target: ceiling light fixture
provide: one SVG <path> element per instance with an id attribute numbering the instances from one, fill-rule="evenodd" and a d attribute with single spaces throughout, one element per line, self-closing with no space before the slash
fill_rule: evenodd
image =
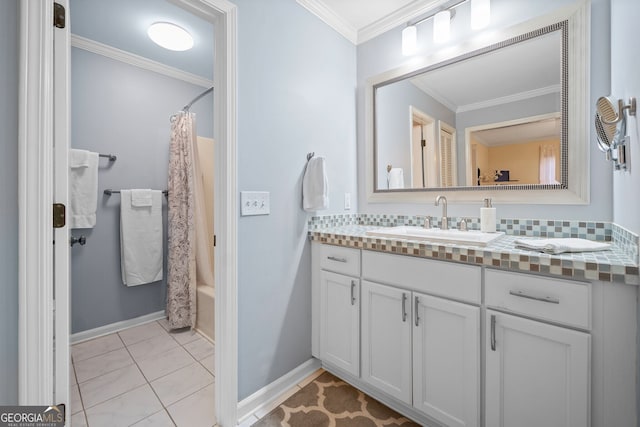
<path id="1" fill-rule="evenodd" d="M 151 40 L 163 48 L 174 51 L 185 51 L 191 49 L 195 43 L 190 33 L 178 25 L 167 22 L 156 22 L 149 26 L 147 33 Z"/>
<path id="2" fill-rule="evenodd" d="M 431 18 L 434 18 L 433 27 L 433 39 L 435 43 L 443 43 L 449 40 L 451 29 L 450 21 L 455 17 L 455 8 L 466 2 L 470 1 L 471 5 L 471 28 L 474 30 L 481 29 L 489 25 L 490 21 L 490 0 L 452 0 L 444 4 L 441 8 L 414 22 L 408 22 L 406 27 L 402 32 L 402 55 L 409 56 L 417 53 L 417 25 Z"/>

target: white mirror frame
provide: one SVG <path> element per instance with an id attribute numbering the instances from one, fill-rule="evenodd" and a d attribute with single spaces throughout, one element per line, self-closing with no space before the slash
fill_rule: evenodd
<path id="1" fill-rule="evenodd" d="M 367 202 L 372 203 L 406 203 L 425 202 L 427 194 L 437 191 L 451 201 L 462 203 L 476 202 L 486 197 L 491 197 L 494 202 L 508 204 L 588 204 L 590 189 L 589 181 L 590 161 L 589 153 L 590 145 L 590 77 L 589 73 L 590 53 L 590 0 L 581 0 L 571 5 L 561 8 L 552 13 L 494 33 L 480 42 L 476 39 L 468 40 L 442 52 L 436 52 L 416 62 L 396 68 L 368 79 L 365 90 L 365 165 Z M 376 191 L 374 177 L 374 91 L 376 86 L 389 80 L 395 79 L 433 65 L 553 24 L 564 20 L 568 21 L 568 68 L 570 72 L 567 83 L 568 93 L 568 137 L 567 146 L 569 155 L 567 163 L 568 173 L 567 189 L 499 190 L 488 187 L 470 190 L 458 189 L 454 191 L 443 188 L 432 190 L 407 191 L 407 190 Z"/>

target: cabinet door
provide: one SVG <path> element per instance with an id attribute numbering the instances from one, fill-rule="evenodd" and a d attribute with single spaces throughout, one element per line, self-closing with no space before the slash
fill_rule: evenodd
<path id="1" fill-rule="evenodd" d="M 583 427 L 589 425 L 589 360 L 590 338 L 589 334 L 492 311 L 487 309 L 486 376 L 486 425 L 498 427 L 537 427 L 544 426 L 567 427 Z"/>
<path id="2" fill-rule="evenodd" d="M 359 376 L 359 294 L 360 288 L 358 279 L 329 272 L 321 271 L 320 335 L 321 339 L 320 348 L 321 359 L 356 376 Z"/>
<path id="3" fill-rule="evenodd" d="M 480 312 L 478 307 L 451 301 L 414 292 L 412 303 L 414 307 L 413 330 L 413 406 L 422 412 L 448 426 L 478 426 L 480 422 L 480 338 Z"/>
<path id="4" fill-rule="evenodd" d="M 380 390 L 410 405 L 412 396 L 411 337 L 411 292 L 370 282 L 363 281 L 361 309 L 362 313 L 362 379 Z"/>

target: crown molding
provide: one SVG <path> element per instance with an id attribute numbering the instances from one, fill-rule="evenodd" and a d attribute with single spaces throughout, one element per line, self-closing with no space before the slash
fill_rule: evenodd
<path id="1" fill-rule="evenodd" d="M 437 8 L 449 0 L 417 0 L 404 6 L 391 14 L 387 15 L 376 21 L 358 30 L 357 45 L 370 40 L 390 30 L 404 24 Z"/>
<path id="2" fill-rule="evenodd" d="M 458 107 L 456 113 L 464 112 L 486 108 L 523 100 L 545 95 L 556 93 L 561 93 L 561 85 L 559 84 L 531 90 L 493 99 L 487 100 L 481 102 L 469 104 Z"/>
<path id="3" fill-rule="evenodd" d="M 177 79 L 202 87 L 208 88 L 213 86 L 213 81 L 185 71 L 149 59 L 93 40 L 73 34 L 71 36 L 71 46 L 78 48 L 116 60 L 131 65 Z"/>
<path id="4" fill-rule="evenodd" d="M 315 15 L 320 19 L 354 44 L 358 44 L 358 32 L 356 28 L 351 25 L 331 9 L 321 0 L 296 0 L 299 4 Z"/>

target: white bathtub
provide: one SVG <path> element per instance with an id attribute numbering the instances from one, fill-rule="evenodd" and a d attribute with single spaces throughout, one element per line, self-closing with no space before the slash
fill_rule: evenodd
<path id="1" fill-rule="evenodd" d="M 196 329 L 212 341 L 215 341 L 215 315 L 214 317 L 215 309 L 215 300 L 214 287 L 209 286 L 199 285 L 197 288 L 197 306 Z"/>

